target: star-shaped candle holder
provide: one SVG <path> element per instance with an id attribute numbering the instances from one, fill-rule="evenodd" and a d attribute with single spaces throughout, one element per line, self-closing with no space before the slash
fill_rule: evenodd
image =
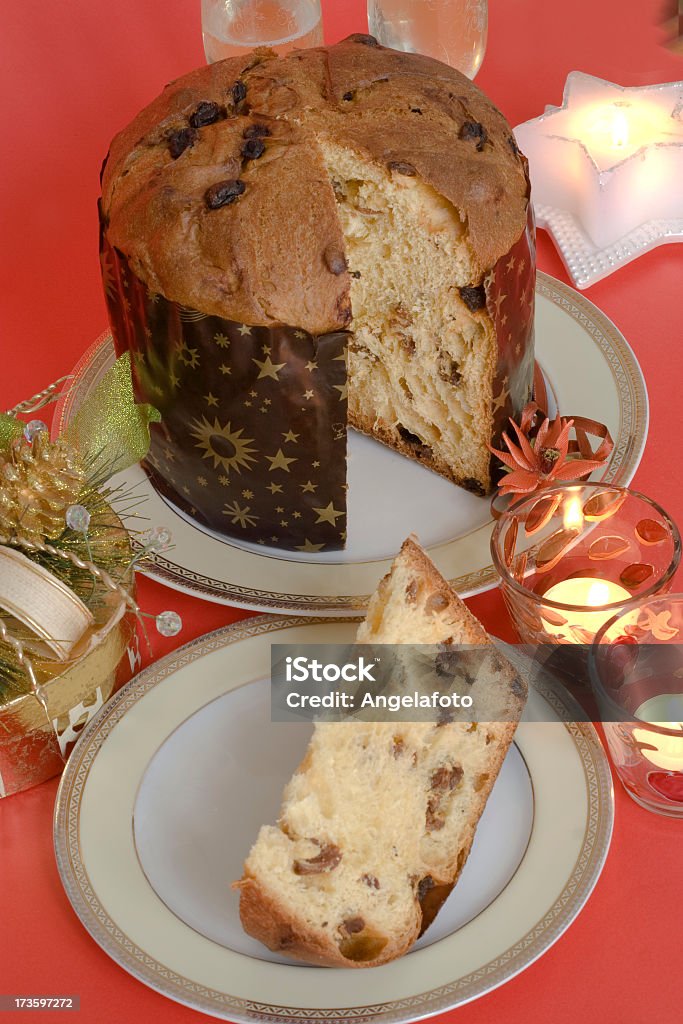
<path id="1" fill-rule="evenodd" d="M 661 244 L 683 240 L 683 82 L 637 87 L 623 87 L 580 72 L 569 73 L 561 107 L 548 106 L 544 114 L 515 128 L 516 141 L 529 160 L 533 202 L 538 224 L 550 233 L 577 288 L 584 289 L 645 252 Z"/>

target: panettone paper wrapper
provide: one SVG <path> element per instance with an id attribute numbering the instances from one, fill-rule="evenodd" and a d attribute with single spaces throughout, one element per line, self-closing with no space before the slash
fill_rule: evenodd
<path id="1" fill-rule="evenodd" d="M 493 319 L 498 343 L 498 355 L 493 392 L 493 407 L 494 423 L 492 447 L 500 448 L 501 433 L 509 426 L 509 418 L 517 419 L 533 396 L 534 367 L 535 363 L 534 326 L 536 271 L 536 240 L 533 207 L 529 202 L 526 228 L 509 252 L 497 262 L 485 281 L 488 310 Z"/>
<path id="2" fill-rule="evenodd" d="M 346 524 L 346 333 L 337 332 L 315 337 L 297 328 L 252 326 L 190 310 L 153 293 L 132 273 L 124 256 L 104 241 L 101 251 L 108 311 L 118 355 L 130 349 L 135 400 L 152 404 L 161 412 L 161 423 L 151 425 L 151 448 L 143 465 L 157 490 L 204 526 L 246 541 L 290 549 L 313 550 L 343 548 Z"/>
<path id="3" fill-rule="evenodd" d="M 267 547 L 312 552 L 342 549 L 346 539 L 347 331 L 314 336 L 295 326 L 254 326 L 191 310 L 152 292 L 132 271 L 125 256 L 109 244 L 103 224 L 101 234 L 101 262 L 107 304 L 117 355 L 130 350 L 135 400 L 153 405 L 161 414 L 161 422 L 151 424 L 151 448 L 142 464 L 157 491 L 200 524 L 228 536 Z M 535 238 L 531 207 L 527 227 L 509 253 L 498 262 L 484 281 L 488 308 L 496 329 L 498 355 L 493 389 L 494 445 L 511 416 L 518 415 L 531 396 L 534 369 L 533 326 L 535 275 Z"/>
<path id="4" fill-rule="evenodd" d="M 141 659 L 136 616 L 131 612 L 114 614 L 109 625 L 98 629 L 99 643 L 85 647 L 86 653 L 68 662 L 35 663 L 47 704 L 47 710 L 30 689 L 27 681 L 25 692 L 11 694 L 0 692 L 0 798 L 7 797 L 36 785 L 60 773 L 81 731 L 114 692 L 131 679 L 141 666 Z"/>

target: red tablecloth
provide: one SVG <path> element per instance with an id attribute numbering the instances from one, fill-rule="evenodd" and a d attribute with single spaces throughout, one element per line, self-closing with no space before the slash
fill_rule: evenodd
<path id="1" fill-rule="evenodd" d="M 67 372 L 107 323 L 98 274 L 96 209 L 99 167 L 112 135 L 169 81 L 202 62 L 199 0 L 69 0 L 68 4 L 42 0 L 7 0 L 0 15 L 0 165 L 3 182 L 0 198 L 0 407 L 7 408 Z M 590 901 L 574 925 L 542 959 L 501 989 L 449 1015 L 464 1024 L 597 1021 L 601 1024 L 634 1024 L 680 1020 L 680 932 L 683 909 L 683 826 L 638 809 L 617 786 L 616 827 L 607 865 Z M 125 973 L 94 944 L 74 916 L 59 883 L 52 852 L 51 821 L 56 781 L 0 802 L 0 992 L 30 995 L 81 994 L 80 1020 L 90 1023 L 160 1020 L 173 1024 L 200 1020 L 200 1015 L 164 999 Z M 489 48 L 478 81 L 514 124 L 540 113 L 547 103 L 559 103 L 566 74 L 575 68 L 627 85 L 683 79 L 683 63 L 664 47 L 664 0 L 574 0 L 574 4 L 537 0 L 490 0 Z M 616 322 L 634 348 L 644 370 L 652 406 L 648 446 L 634 484 L 660 501 L 683 524 L 683 491 L 680 466 L 681 298 L 683 247 L 662 247 L 592 288 L 587 295 Z M 156 654 L 242 616 L 239 611 L 193 600 L 141 579 L 141 603 L 152 612 L 174 607 L 183 615 L 185 629 L 176 641 L 155 638 Z M 362 0 L 324 0 L 326 37 L 330 42 L 366 26 Z M 510 638 L 509 624 L 497 591 L 469 602 L 491 630 Z M 539 234 L 539 267 L 566 281 L 565 271 L 548 238 Z"/>

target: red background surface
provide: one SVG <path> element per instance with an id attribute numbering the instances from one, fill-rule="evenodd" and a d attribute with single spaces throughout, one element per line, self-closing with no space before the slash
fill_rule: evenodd
<path id="1" fill-rule="evenodd" d="M 110 139 L 168 81 L 202 62 L 199 0 L 68 0 L 7 0 L 0 14 L 0 408 L 7 408 L 66 373 L 107 323 L 99 279 L 96 212 L 99 167 Z M 444 1017 L 467 1024 L 596 1021 L 606 1024 L 634 1024 L 680 1020 L 681 921 L 683 910 L 683 826 L 637 808 L 617 785 L 616 827 L 608 861 L 594 894 L 574 925 L 543 958 L 502 988 Z M 108 959 L 82 929 L 62 892 L 53 858 L 50 823 L 57 782 L 53 781 L 0 803 L 0 992 L 27 995 L 80 994 L 80 1020 L 93 1024 L 163 1020 L 169 1024 L 187 1024 L 202 1017 L 151 992 Z M 575 68 L 627 85 L 683 79 L 683 63 L 663 46 L 663 4 L 652 0 L 490 0 L 490 44 L 478 81 L 514 124 L 541 113 L 546 103 L 559 103 L 566 74 Z M 623 330 L 643 366 L 652 405 L 648 446 L 634 484 L 663 504 L 683 524 L 680 427 L 682 246 L 662 247 L 590 289 L 587 294 Z M 157 656 L 202 633 L 240 618 L 244 613 L 181 596 L 143 579 L 140 584 L 142 606 L 154 613 L 170 606 L 181 612 L 186 626 L 177 641 L 154 638 Z M 323 0 L 327 41 L 366 28 L 363 2 Z M 492 631 L 513 638 L 497 591 L 469 602 Z M 539 267 L 564 281 L 567 274 L 544 232 L 539 233 Z"/>

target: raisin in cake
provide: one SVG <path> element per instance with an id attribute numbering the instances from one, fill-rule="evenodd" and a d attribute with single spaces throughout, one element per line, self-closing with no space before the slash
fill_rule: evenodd
<path id="1" fill-rule="evenodd" d="M 533 368 L 534 255 L 527 168 L 504 117 L 476 86 L 459 72 L 428 57 L 382 48 L 369 36 L 354 36 L 334 46 L 304 50 L 279 58 L 267 49 L 202 68 L 170 84 L 113 142 L 103 171 L 101 209 L 103 275 L 117 352 L 131 351 L 136 395 L 161 411 L 145 467 L 158 488 L 198 521 L 241 538 L 295 549 L 344 545 L 346 424 L 351 425 L 482 496 L 491 488 L 489 443 L 530 398 Z"/>
<path id="2" fill-rule="evenodd" d="M 240 887 L 240 913 L 244 929 L 271 949 L 311 963 L 349 967 L 377 966 L 404 954 L 430 923 L 459 877 L 470 850 L 477 825 L 512 738 L 526 698 L 526 686 L 507 661 L 496 654 L 496 668 L 487 682 L 503 713 L 500 721 L 489 723 L 438 722 L 318 723 L 302 763 L 286 788 L 279 824 L 263 827 L 247 859 Z M 408 540 L 372 599 L 367 617 L 357 633 L 359 643 L 467 644 L 492 646 L 487 634 L 413 540 Z"/>

